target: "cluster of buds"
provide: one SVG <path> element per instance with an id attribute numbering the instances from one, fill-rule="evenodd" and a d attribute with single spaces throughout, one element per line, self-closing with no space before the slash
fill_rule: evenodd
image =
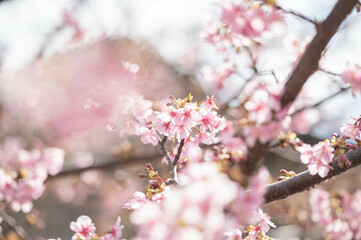
<path id="1" fill-rule="evenodd" d="M 293 171 L 288 171 L 284 169 L 281 169 L 280 171 L 281 177 L 280 175 L 277 179 L 277 181 L 281 181 L 295 176 L 297 174 Z"/>
<path id="2" fill-rule="evenodd" d="M 162 178 L 158 175 L 158 171 L 155 171 L 151 164 L 149 163 L 147 163 L 145 168 L 145 172 L 147 175 L 142 174 L 138 176 L 141 178 L 149 178 L 149 181 L 145 189 L 145 195 L 149 198 L 151 199 L 155 194 L 163 192 L 165 190 L 166 184 Z"/>

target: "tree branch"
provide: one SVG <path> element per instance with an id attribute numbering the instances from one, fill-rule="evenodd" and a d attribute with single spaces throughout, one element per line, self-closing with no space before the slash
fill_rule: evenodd
<path id="1" fill-rule="evenodd" d="M 181 154 L 182 149 L 185 143 L 185 139 L 182 139 L 178 148 L 177 153 L 172 163 L 172 166 L 178 165 L 177 164 Z"/>
<path id="2" fill-rule="evenodd" d="M 309 171 L 302 172 L 291 178 L 278 182 L 271 184 L 267 186 L 267 192 L 265 195 L 265 199 L 266 203 L 285 198 L 296 193 L 304 191 L 309 189 L 315 185 L 327 180 L 361 164 L 361 147 L 359 147 L 353 151 L 346 154 L 347 158 L 350 160 L 351 164 L 350 168 L 343 167 L 345 168 L 340 168 L 338 164 L 338 158 L 335 158 L 332 163 L 333 168 L 328 174 L 325 178 L 322 178 L 318 175 L 310 175 Z"/>
<path id="3" fill-rule="evenodd" d="M 284 93 L 281 99 L 282 106 L 284 107 L 293 102 L 302 88 L 302 87 L 309 77 L 318 69 L 318 65 L 321 55 L 328 43 L 339 27 L 343 21 L 356 5 L 359 2 L 356 0 L 339 0 L 336 4 L 331 12 L 327 18 L 318 26 L 316 35 L 310 43 L 305 51 L 284 87 Z"/>

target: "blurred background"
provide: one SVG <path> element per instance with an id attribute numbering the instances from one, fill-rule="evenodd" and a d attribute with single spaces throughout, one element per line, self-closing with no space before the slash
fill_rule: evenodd
<path id="1" fill-rule="evenodd" d="M 4 142 L 11 137 L 19 138 L 30 150 L 38 139 L 50 146 L 63 147 L 67 153 L 64 173 L 49 179 L 46 184 L 46 192 L 35 204 L 34 210 L 29 214 L 13 214 L 32 236 L 71 238 L 69 223 L 82 214 L 88 215 L 95 221 L 100 233 L 105 232 L 119 214 L 125 226 L 125 236 L 131 236 L 133 229 L 129 226 L 128 211 L 121 208 L 136 190 L 143 191 L 145 181 L 138 178 L 138 174 L 143 172 L 145 162 L 152 162 L 163 173 L 167 174 L 167 168 L 159 164 L 161 157 L 160 149 L 140 143 L 137 137 L 119 137 L 118 131 L 109 131 L 109 124 L 126 120 L 122 114 L 124 107 L 118 99 L 130 93 L 135 93 L 155 102 L 155 109 L 161 109 L 169 95 L 182 98 L 187 96 L 190 91 L 197 101 L 204 99 L 206 95 L 215 95 L 219 104 L 237 104 L 233 99 L 253 73 L 247 51 L 238 52 L 237 74 L 232 74 L 221 89 L 202 75 L 202 67 L 220 65 L 226 58 L 204 39 L 207 23 L 219 19 L 219 1 L 209 0 L 152 0 L 6 0 L 0 2 L 0 141 Z M 259 72 L 274 73 L 256 76 L 274 82 L 274 74 L 281 83 L 287 79 L 298 51 L 290 42 L 298 40 L 300 46 L 312 38 L 315 31 L 313 24 L 287 13 L 285 17 L 286 25 L 282 34 L 263 42 L 264 48 L 260 49 L 256 65 Z M 358 116 L 360 112 L 360 98 L 352 96 L 350 92 L 344 91 L 298 119 L 306 124 L 300 132 L 305 142 L 316 143 L 321 139 L 329 137 L 345 122 L 351 122 L 350 116 Z M 281 239 L 320 239 L 321 231 L 310 220 L 307 192 L 264 206 L 278 227 L 269 235 Z M 341 74 L 348 63 L 361 65 L 360 27 L 359 14 L 353 13 L 344 23 L 327 48 L 321 61 L 322 68 L 336 74 Z M 308 80 L 302 93 L 302 99 L 297 103 L 299 107 L 311 105 L 339 91 L 343 86 L 338 76 L 319 71 Z M 300 13 L 312 19 L 322 21 L 331 10 L 336 1 L 322 0 L 286 1 L 281 0 L 277 3 L 285 9 Z M 276 179 L 281 168 L 299 172 L 307 169 L 299 162 L 299 155 L 290 149 L 276 149 L 271 151 L 266 157 L 265 164 Z M 325 188 L 344 187 L 352 192 L 361 180 L 357 175 L 357 170 L 349 171 L 338 179 L 323 184 Z M 71 171 L 77 168 L 88 168 L 87 171 Z M 232 113 L 225 111 L 226 116 Z"/>

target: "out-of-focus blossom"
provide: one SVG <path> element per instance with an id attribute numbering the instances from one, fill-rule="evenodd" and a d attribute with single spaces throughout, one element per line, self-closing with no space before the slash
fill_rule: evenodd
<path id="1" fill-rule="evenodd" d="M 315 189 L 311 191 L 310 199 L 312 214 L 312 220 L 317 223 L 321 225 L 324 229 L 324 236 L 334 239 L 345 239 L 349 240 L 354 239 L 359 239 L 361 236 L 361 225 L 360 210 L 359 206 L 361 199 L 361 192 L 359 191 L 352 195 L 345 193 L 341 194 L 341 201 L 337 200 L 337 205 L 331 204 L 330 194 L 322 189 Z M 331 215 L 335 211 L 331 209 L 331 205 L 332 206 L 336 208 L 336 215 Z"/>
<path id="2" fill-rule="evenodd" d="M 254 212 L 258 210 L 264 202 L 264 195 L 267 190 L 266 184 L 267 185 L 269 178 L 269 173 L 265 168 L 261 168 L 250 180 L 249 188 L 253 191 L 247 191 L 242 188 L 240 188 L 236 199 L 232 205 L 231 209 L 240 225 L 244 225 L 252 220 L 254 216 Z"/>
<path id="3" fill-rule="evenodd" d="M 235 137 L 236 133 L 236 131 L 231 121 L 226 121 L 224 130 L 220 133 L 219 138 L 221 145 L 221 147 L 227 149 L 227 152 L 231 155 L 231 159 L 234 161 L 238 162 L 238 161 L 246 159 L 248 153 L 248 149 L 246 144 L 244 142 L 241 137 Z"/>
<path id="4" fill-rule="evenodd" d="M 142 204 L 146 202 L 147 202 L 147 198 L 145 194 L 141 192 L 136 192 L 133 194 L 133 198 L 126 203 L 124 204 L 124 208 L 126 208 L 130 210 L 135 210 L 140 209 Z"/>
<path id="5" fill-rule="evenodd" d="M 62 170 L 64 159 L 64 150 L 57 148 L 34 149 L 29 151 L 22 149 L 21 145 L 16 139 L 8 138 L 0 150 L 0 155 L 3 160 L 0 165 L 0 199 L 9 202 L 11 207 L 14 211 L 22 211 L 27 213 L 32 209 L 33 205 L 32 201 L 39 198 L 42 194 L 45 188 L 44 183 L 49 174 L 51 175 L 55 175 Z"/>
<path id="6" fill-rule="evenodd" d="M 292 116 L 291 129 L 293 129 L 291 130 L 300 134 L 306 134 L 310 132 L 312 126 L 318 122 L 320 118 L 317 110 L 313 109 L 309 109 L 302 111 Z"/>
<path id="7" fill-rule="evenodd" d="M 171 239 L 173 240 L 200 239 L 219 239 L 223 234 L 226 223 L 224 212 L 224 208 L 234 200 L 236 196 L 237 188 L 236 184 L 229 180 L 227 176 L 219 172 L 215 164 L 211 163 L 192 163 L 183 173 L 179 178 L 183 187 L 174 191 L 173 195 L 163 200 L 159 203 L 151 202 L 146 203 L 141 209 L 132 213 L 131 219 L 138 227 L 138 236 L 144 239 L 155 240 Z"/>
<path id="8" fill-rule="evenodd" d="M 350 84 L 352 89 L 352 92 L 355 97 L 356 93 L 361 93 L 361 67 L 357 66 L 358 65 L 354 66 L 348 65 L 346 70 L 345 71 L 341 76 L 342 80 L 346 83 Z"/>
<path id="9" fill-rule="evenodd" d="M 122 236 L 122 230 L 124 226 L 122 225 L 121 224 L 121 219 L 119 216 L 116 221 L 112 227 L 112 229 L 106 234 L 101 237 L 101 240 L 120 240 Z"/>
<path id="10" fill-rule="evenodd" d="M 228 64 L 224 64 L 216 67 L 207 66 L 203 66 L 201 70 L 203 77 L 206 81 L 212 83 L 218 89 L 223 89 L 224 85 L 224 83 L 227 79 L 233 72 L 233 69 L 228 66 Z"/>
<path id="11" fill-rule="evenodd" d="M 278 11 L 274 9 L 272 9 L 267 12 L 263 10 L 259 7 L 247 7 L 245 1 L 243 1 L 239 4 L 232 2 L 226 2 L 222 4 L 222 10 L 221 21 L 226 24 L 231 26 L 234 32 L 248 38 L 261 37 L 264 33 L 272 31 L 272 28 L 277 24 L 282 22 L 282 17 Z"/>
<path id="12" fill-rule="evenodd" d="M 235 229 L 229 232 L 224 233 L 224 235 L 228 237 L 227 240 L 240 240 L 244 239 L 242 237 L 242 231 L 239 230 L 239 229 Z"/>

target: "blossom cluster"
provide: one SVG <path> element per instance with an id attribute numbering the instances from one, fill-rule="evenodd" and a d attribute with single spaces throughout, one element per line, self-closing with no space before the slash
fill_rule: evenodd
<path id="1" fill-rule="evenodd" d="M 77 220 L 70 223 L 70 229 L 76 233 L 72 236 L 72 240 L 121 240 L 122 234 L 123 225 L 121 225 L 121 219 L 119 216 L 116 221 L 112 227 L 112 229 L 100 237 L 95 233 L 96 229 L 96 228 L 90 217 L 86 216 L 87 215 L 83 215 L 79 217 L 78 216 Z M 57 238 L 57 240 L 60 240 L 60 238 Z"/>
<path id="2" fill-rule="evenodd" d="M 209 82 L 214 85 L 218 89 L 223 89 L 224 87 L 225 82 L 229 76 L 233 73 L 233 69 L 227 64 L 223 64 L 216 67 L 207 66 L 203 66 L 201 70 L 201 73 L 205 81 Z"/>
<path id="3" fill-rule="evenodd" d="M 280 133 L 280 132 L 289 128 L 291 119 L 287 114 L 288 108 L 282 109 L 280 101 L 281 93 L 280 85 L 260 84 L 254 87 L 248 92 L 252 93 L 245 100 L 244 107 L 247 112 L 246 116 L 248 120 L 243 133 L 245 137 L 246 142 L 249 147 L 253 147 L 257 140 L 263 144 L 270 141 Z"/>
<path id="4" fill-rule="evenodd" d="M 311 191 L 310 201 L 312 212 L 312 220 L 321 225 L 324 229 L 324 235 L 329 238 L 336 239 L 343 239 L 347 240 L 354 239 L 361 239 L 361 212 L 359 207 L 361 202 L 361 191 L 357 191 L 355 194 L 351 195 L 345 192 L 340 194 L 337 198 L 330 198 L 330 194 L 324 190 L 320 189 L 315 189 Z M 330 204 L 332 200 L 333 204 Z"/>
<path id="5" fill-rule="evenodd" d="M 230 26 L 235 33 L 250 38 L 260 37 L 266 33 L 271 31 L 275 24 L 282 21 L 282 17 L 276 9 L 272 7 L 266 11 L 259 5 L 252 4 L 248 4 L 247 1 L 241 1 L 241 4 L 237 4 L 234 0 L 234 2 L 226 2 L 221 6 L 222 8 L 221 21 Z"/>
<path id="6" fill-rule="evenodd" d="M 331 167 L 330 164 L 332 162 L 334 155 L 333 153 L 335 149 L 331 146 L 329 142 L 319 142 L 319 143 L 311 147 L 311 146 L 307 144 L 303 144 L 303 146 L 297 148 L 300 153 L 301 153 L 301 158 L 300 156 L 302 163 L 303 163 L 308 165 L 308 169 L 311 175 L 315 175 L 317 174 L 321 177 L 326 177 L 330 169 L 332 169 L 332 165 Z"/>
<path id="7" fill-rule="evenodd" d="M 187 156 L 191 150 L 199 150 L 198 144 L 212 144 L 216 134 L 222 130 L 225 126 L 225 122 L 224 118 L 220 117 L 215 110 L 217 108 L 214 97 L 210 97 L 198 104 L 192 101 L 192 96 L 190 95 L 184 99 L 176 99 L 172 97 L 170 102 L 162 111 L 154 111 L 152 108 L 152 102 L 142 98 L 144 97 L 130 98 L 128 102 L 131 119 L 126 122 L 120 133 L 121 136 L 125 134 L 130 135 L 134 134 L 140 136 L 143 143 L 155 145 L 159 144 L 162 136 L 170 140 L 179 142 L 184 139 L 184 146 L 181 153 L 181 159 Z M 175 146 L 169 155 L 175 157 L 177 150 Z"/>
<path id="8" fill-rule="evenodd" d="M 268 176 L 266 170 L 262 170 L 251 179 L 251 184 L 252 192 L 248 192 L 231 180 L 224 174 L 219 172 L 215 163 L 194 163 L 186 167 L 179 177 L 179 181 L 182 187 L 174 189 L 171 194 L 161 201 L 148 201 L 141 206 L 141 208 L 133 212 L 131 216 L 131 220 L 137 227 L 138 239 L 157 240 L 167 239 L 176 240 L 184 240 L 191 239 L 195 240 L 208 239 L 217 239 L 230 229 L 240 228 L 247 222 L 252 221 L 253 217 L 252 213 L 259 208 L 263 201 L 263 196 L 266 190 L 265 185 Z M 244 213 L 241 218 L 239 213 Z M 226 210 L 230 214 L 224 214 Z"/>
<path id="9" fill-rule="evenodd" d="M 0 150 L 1 161 L 0 166 L 0 199 L 9 202 L 11 207 L 15 211 L 22 211 L 27 213 L 32 209 L 33 205 L 32 201 L 40 197 L 44 190 L 44 183 L 48 175 L 55 175 L 62 170 L 64 159 L 64 150 L 57 148 L 45 148 L 39 147 L 30 151 L 23 149 L 18 139 L 8 138 L 5 142 Z"/>
<path id="10" fill-rule="evenodd" d="M 357 118 L 351 117 L 355 122 L 354 124 L 344 123 L 340 130 L 344 134 L 341 138 L 339 134 L 333 134 L 331 140 L 328 139 L 313 146 L 306 144 L 301 141 L 293 143 L 289 142 L 297 151 L 301 153 L 300 159 L 303 163 L 308 165 L 308 169 L 311 175 L 318 175 L 324 178 L 332 168 L 331 164 L 334 157 L 338 157 L 338 163 L 341 168 L 346 167 L 350 165 L 349 161 L 345 155 L 346 151 L 345 149 L 347 148 L 351 151 L 357 148 L 360 144 L 361 128 L 361 123 L 360 125 L 361 117 Z M 347 138 L 356 141 L 356 144 L 346 142 Z"/>
<path id="11" fill-rule="evenodd" d="M 249 51 L 252 47 L 258 48 L 256 42 L 260 42 L 265 38 L 281 35 L 285 26 L 281 10 L 278 10 L 273 3 L 267 4 L 261 1 L 246 0 L 240 1 L 236 1 L 232 0 L 221 3 L 221 13 L 218 21 L 214 22 L 208 20 L 201 35 L 208 43 L 212 44 L 218 52 L 226 55 L 224 63 L 214 67 L 210 66 L 204 66 L 201 71 L 204 80 L 213 84 L 218 90 L 222 90 L 225 86 L 225 82 L 232 73 L 237 72 L 236 67 L 236 59 L 232 60 L 233 56 L 232 51 L 238 55 L 243 47 L 247 47 Z M 251 59 L 254 64 L 256 59 Z"/>

